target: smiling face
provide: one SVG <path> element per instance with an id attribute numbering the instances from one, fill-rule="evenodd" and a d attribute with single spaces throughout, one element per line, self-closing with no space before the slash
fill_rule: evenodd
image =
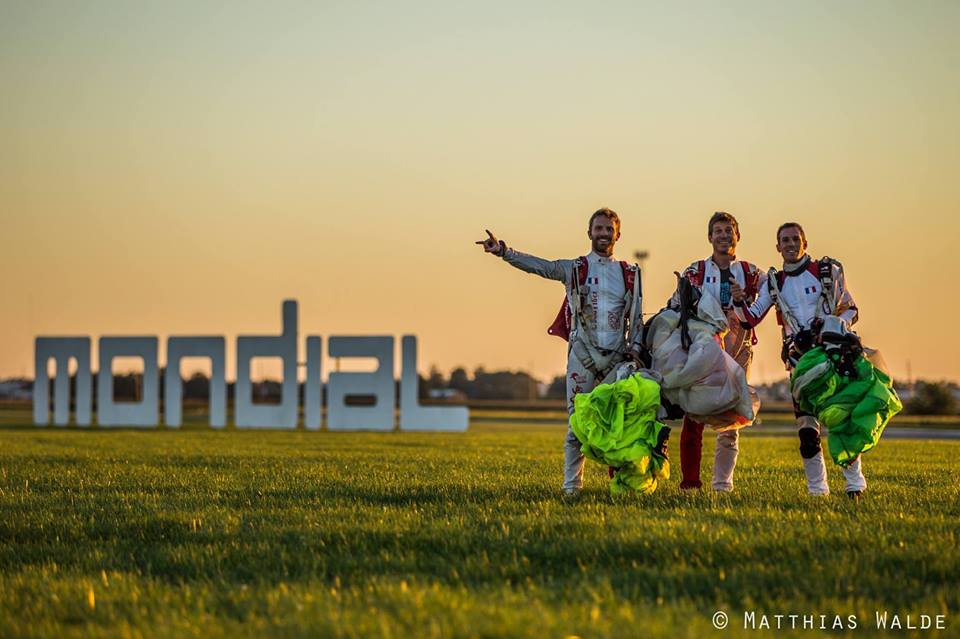
<path id="1" fill-rule="evenodd" d="M 788 225 L 779 229 L 776 248 L 782 256 L 785 263 L 795 263 L 801 260 L 805 254 L 807 244 L 804 233 L 800 227 Z"/>
<path id="2" fill-rule="evenodd" d="M 598 254 L 610 257 L 613 253 L 613 249 L 616 242 L 620 238 L 619 224 L 607 216 L 601 214 L 593 217 L 588 232 L 588 236 L 591 240 L 592 250 Z"/>
<path id="3" fill-rule="evenodd" d="M 735 255 L 738 241 L 737 233 L 734 224 L 723 220 L 712 223 L 708 237 L 713 249 L 715 255 Z"/>

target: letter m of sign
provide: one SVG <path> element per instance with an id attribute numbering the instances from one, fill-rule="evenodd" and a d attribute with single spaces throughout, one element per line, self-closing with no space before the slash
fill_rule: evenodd
<path id="1" fill-rule="evenodd" d="M 69 393 L 70 384 L 68 366 L 70 358 L 75 359 L 77 364 L 76 379 L 76 421 L 78 425 L 87 426 L 91 424 L 91 403 L 92 397 L 90 359 L 90 349 L 91 341 L 89 337 L 37 337 L 35 341 L 35 370 L 33 392 L 33 420 L 35 425 L 49 425 L 49 390 L 48 361 L 53 358 L 57 366 L 54 381 L 54 423 L 58 426 L 68 425 L 70 400 Z"/>

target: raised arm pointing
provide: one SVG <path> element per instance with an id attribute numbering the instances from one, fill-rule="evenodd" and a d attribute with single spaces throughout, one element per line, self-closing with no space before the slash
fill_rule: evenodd
<path id="1" fill-rule="evenodd" d="M 477 241 L 476 244 L 482 245 L 486 253 L 492 253 L 497 256 L 501 256 L 503 248 L 502 244 L 489 230 L 485 230 L 489 238 L 483 240 Z"/>

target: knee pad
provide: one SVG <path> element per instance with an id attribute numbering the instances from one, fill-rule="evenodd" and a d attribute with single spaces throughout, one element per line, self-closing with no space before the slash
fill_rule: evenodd
<path id="1" fill-rule="evenodd" d="M 716 444 L 718 448 L 721 448 L 734 451 L 738 451 L 739 447 L 738 443 L 739 439 L 739 430 L 732 430 L 718 433 L 716 440 Z"/>
<path id="2" fill-rule="evenodd" d="M 801 456 L 805 459 L 810 459 L 816 456 L 821 450 L 821 442 L 819 433 L 816 429 L 810 428 L 803 428 L 798 431 L 800 442 L 800 450 Z"/>

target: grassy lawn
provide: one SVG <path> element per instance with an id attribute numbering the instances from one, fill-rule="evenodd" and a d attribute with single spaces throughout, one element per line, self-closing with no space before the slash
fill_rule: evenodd
<path id="1" fill-rule="evenodd" d="M 743 439 L 735 494 L 680 493 L 676 476 L 653 495 L 611 500 L 604 470 L 588 462 L 585 493 L 573 504 L 559 499 L 563 430 L 546 425 L 477 425 L 464 435 L 102 430 L 0 428 L 0 636 L 174 636 L 599 637 L 811 636 L 820 632 L 743 631 L 743 614 L 810 614 L 859 618 L 853 637 L 876 634 L 874 610 L 947 616 L 945 631 L 897 635 L 957 636 L 960 625 L 960 504 L 957 481 L 960 464 L 960 442 L 889 440 L 865 457 L 864 467 L 870 486 L 863 502 L 854 505 L 843 496 L 840 469 L 830 469 L 832 497 L 808 498 L 794 438 L 752 437 Z M 710 621 L 717 609 L 730 613 L 730 628 L 717 632 Z M 712 464 L 712 437 L 705 438 L 704 473 Z"/>

